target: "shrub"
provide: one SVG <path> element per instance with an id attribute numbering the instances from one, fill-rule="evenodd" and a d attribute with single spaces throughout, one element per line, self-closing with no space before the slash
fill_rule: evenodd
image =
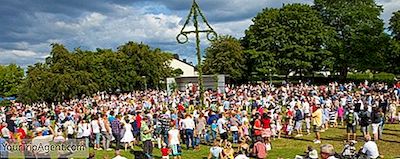
<path id="1" fill-rule="evenodd" d="M 394 74 L 383 72 L 376 74 L 373 75 L 373 81 L 380 82 L 392 83 L 395 82 L 395 78 L 396 76 Z"/>
<path id="2" fill-rule="evenodd" d="M 373 78 L 373 74 L 371 73 L 350 73 L 347 75 L 347 79 L 350 81 L 358 82 L 362 82 L 366 80 L 371 81 Z"/>

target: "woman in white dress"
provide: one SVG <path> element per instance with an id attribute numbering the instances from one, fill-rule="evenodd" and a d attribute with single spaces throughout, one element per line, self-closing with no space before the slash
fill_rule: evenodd
<path id="1" fill-rule="evenodd" d="M 130 145 L 133 150 L 133 147 L 132 142 L 134 141 L 134 137 L 132 131 L 132 126 L 131 126 L 129 118 L 126 118 L 125 122 L 124 123 L 124 127 L 125 131 L 123 136 L 121 140 L 122 143 L 125 143 L 125 151 L 127 150 L 128 144 Z"/>

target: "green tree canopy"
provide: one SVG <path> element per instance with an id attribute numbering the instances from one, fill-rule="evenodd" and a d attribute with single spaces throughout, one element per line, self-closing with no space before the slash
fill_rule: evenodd
<path id="1" fill-rule="evenodd" d="M 262 75 L 266 73 L 271 69 L 276 72 L 287 75 L 292 71 L 311 71 L 320 69 L 327 59 L 330 53 L 324 50 L 325 42 L 329 40 L 333 32 L 329 27 L 325 26 L 318 12 L 308 5 L 304 4 L 289 4 L 291 5 L 286 5 L 279 9 L 271 8 L 266 8 L 253 19 L 253 23 L 245 33 L 245 36 L 243 40 L 244 46 L 251 51 L 247 51 L 250 55 L 253 71 Z"/>
<path id="2" fill-rule="evenodd" d="M 400 10 L 399 10 L 395 12 L 394 12 L 392 16 L 389 21 L 389 29 L 392 33 L 392 34 L 395 38 L 395 39 L 400 41 Z"/>
<path id="3" fill-rule="evenodd" d="M 205 50 L 206 53 L 203 68 L 205 74 L 225 74 L 230 75 L 233 79 L 237 80 L 241 80 L 243 78 L 245 67 L 245 60 L 243 51 L 243 47 L 241 45 L 240 41 L 235 38 L 231 36 L 220 36 L 217 40 L 212 42 L 210 46 Z"/>
<path id="4" fill-rule="evenodd" d="M 38 63 L 32 66 L 28 67 L 26 80 L 24 81 L 22 86 L 24 89 L 19 94 L 20 99 L 30 102 L 39 101 L 43 101 L 50 102 L 79 97 L 83 95 L 90 95 L 98 91 L 104 91 L 113 92 L 120 91 L 124 92 L 136 89 L 144 88 L 145 81 L 149 88 L 156 88 L 160 86 L 160 81 L 171 75 L 172 71 L 169 64 L 172 55 L 163 52 L 159 49 L 151 49 L 148 45 L 130 42 L 120 46 L 116 52 L 109 49 L 98 49 L 95 51 L 84 51 L 80 49 L 76 49 L 70 53 L 62 44 L 52 44 L 52 49 L 50 54 L 45 63 Z"/>
<path id="5" fill-rule="evenodd" d="M 379 18 L 380 15 L 383 10 L 382 7 L 377 5 L 374 0 L 314 0 L 315 7 L 320 13 L 323 18 L 325 24 L 334 28 L 336 32 L 335 40 L 327 45 L 327 49 L 333 53 L 335 60 L 335 70 L 339 71 L 344 79 L 345 78 L 349 69 L 355 69 L 361 71 L 369 69 L 373 69 L 382 65 L 384 60 L 384 50 L 381 46 L 388 42 L 384 31 L 384 25 L 383 20 Z"/>
<path id="6" fill-rule="evenodd" d="M 2 97 L 15 96 L 18 92 L 19 86 L 24 76 L 24 72 L 22 68 L 21 68 L 15 64 L 10 64 L 12 65 L 4 66 L 0 65 L 0 97 Z"/>

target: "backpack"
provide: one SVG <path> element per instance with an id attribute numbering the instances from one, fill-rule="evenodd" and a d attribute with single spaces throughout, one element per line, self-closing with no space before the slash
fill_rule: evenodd
<path id="1" fill-rule="evenodd" d="M 347 116 L 347 123 L 353 125 L 355 122 L 355 117 L 354 113 L 349 113 Z"/>

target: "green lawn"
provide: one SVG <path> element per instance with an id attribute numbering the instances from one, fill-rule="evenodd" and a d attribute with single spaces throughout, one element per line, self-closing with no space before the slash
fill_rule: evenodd
<path id="1" fill-rule="evenodd" d="M 346 137 L 346 133 L 344 128 L 330 128 L 321 134 L 322 144 L 316 144 L 312 143 L 314 136 L 313 134 L 305 136 L 298 138 L 292 138 L 288 139 L 284 138 L 272 141 L 272 150 L 268 153 L 268 158 L 274 159 L 279 158 L 286 158 L 293 159 L 297 155 L 303 155 L 305 150 L 310 145 L 318 149 L 320 145 L 328 143 L 334 145 L 336 151 L 341 152 L 343 148 L 343 142 Z M 400 124 L 391 124 L 393 125 L 386 124 L 385 126 L 384 135 L 382 140 L 378 141 L 378 147 L 381 155 L 385 158 L 400 158 Z M 183 152 L 182 159 L 202 159 L 208 157 L 209 146 L 201 145 L 200 151 L 189 150 L 185 150 L 185 146 L 183 146 Z M 100 159 L 106 158 L 110 159 L 115 156 L 114 151 L 96 150 L 91 149 L 90 152 L 95 154 L 95 158 Z M 355 145 L 358 150 L 364 143 L 361 136 L 361 132 L 358 132 L 358 143 Z M 122 155 L 130 159 L 134 158 L 133 152 L 129 151 L 121 151 Z M 155 148 L 153 152 L 155 158 L 161 158 L 160 149 Z M 10 158 L 22 158 L 21 154 L 15 154 L 10 156 Z M 135 151 L 141 151 L 141 147 L 135 147 Z"/>
<path id="2" fill-rule="evenodd" d="M 304 136 L 299 138 L 283 139 L 272 141 L 272 149 L 269 153 L 268 158 L 274 159 L 280 157 L 293 159 L 297 153 L 302 155 L 306 149 L 308 145 L 312 146 L 319 149 L 320 144 L 316 144 L 312 143 L 313 138 L 314 140 L 314 135 L 310 135 L 308 136 Z M 386 124 L 385 127 L 383 139 L 380 141 L 378 141 L 378 145 L 380 153 L 386 158 L 393 158 L 400 157 L 400 124 L 394 124 L 392 125 Z M 328 143 L 334 145 L 336 151 L 342 151 L 343 146 L 343 142 L 346 137 L 346 133 L 344 128 L 331 128 L 321 134 L 322 144 Z M 185 159 L 200 159 L 204 158 L 208 156 L 208 146 L 202 145 L 201 150 L 197 151 L 190 150 L 188 151 L 184 150 L 182 158 Z M 96 158 L 101 159 L 105 157 L 110 158 L 114 157 L 114 151 L 99 151 L 91 150 L 91 152 L 95 152 Z M 122 155 L 128 158 L 134 158 L 133 154 L 128 151 L 123 151 Z M 358 142 L 356 146 L 358 150 L 364 143 L 361 137 L 358 137 Z M 160 150 L 155 148 L 154 153 L 155 158 L 161 158 Z M 135 150 L 140 150 L 140 148 L 136 146 Z M 359 131 L 357 135 L 362 135 Z"/>

